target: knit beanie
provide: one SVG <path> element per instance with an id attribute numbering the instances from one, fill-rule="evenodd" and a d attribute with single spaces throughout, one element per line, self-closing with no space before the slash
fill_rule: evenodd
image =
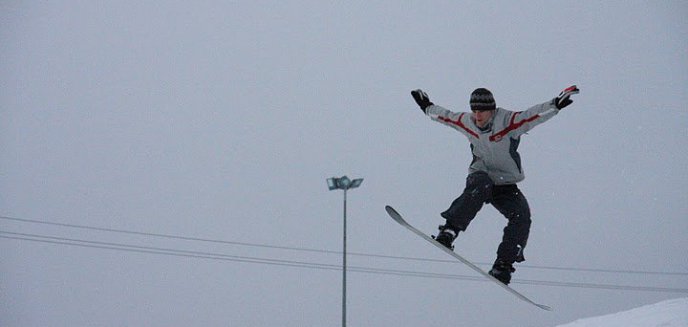
<path id="1" fill-rule="evenodd" d="M 483 111 L 490 110 L 495 110 L 496 106 L 494 98 L 492 93 L 487 89 L 483 88 L 479 88 L 474 90 L 471 94 L 470 100 L 470 104 L 471 110 Z"/>

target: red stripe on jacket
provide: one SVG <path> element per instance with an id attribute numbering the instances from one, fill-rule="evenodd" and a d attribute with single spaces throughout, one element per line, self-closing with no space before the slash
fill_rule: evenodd
<path id="1" fill-rule="evenodd" d="M 521 127 L 521 126 L 525 124 L 533 121 L 541 117 L 539 115 L 535 115 L 531 117 L 516 123 L 515 120 L 518 115 L 523 112 L 515 112 L 512 116 L 509 126 L 495 134 L 490 137 L 490 141 L 498 141 L 502 139 L 506 135 L 510 132 Z"/>
<path id="2" fill-rule="evenodd" d="M 471 130 L 467 127 L 461 122 L 462 118 L 465 114 L 466 113 L 462 113 L 458 118 L 456 121 L 454 121 L 446 117 L 443 117 L 439 116 L 438 119 L 447 123 L 457 126 L 461 128 L 471 135 L 479 139 L 479 135 L 475 132 Z"/>

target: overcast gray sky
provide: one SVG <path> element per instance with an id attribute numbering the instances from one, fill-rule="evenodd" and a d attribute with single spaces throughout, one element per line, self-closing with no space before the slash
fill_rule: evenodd
<path id="1" fill-rule="evenodd" d="M 366 179 L 348 198 L 348 242 L 349 256 L 348 319 L 349 326 L 409 326 L 459 324 L 470 326 L 549 326 L 687 295 L 688 167 L 688 94 L 688 5 L 682 1 L 531 1 L 527 2 L 387 1 L 366 2 L 280 1 L 4 1 L 0 3 L 0 299 L 0 326 L 339 326 L 341 319 L 341 272 L 342 192 L 328 192 L 324 179 L 345 174 Z M 520 150 L 527 177 L 519 186 L 529 199 L 534 221 L 524 266 L 517 267 L 513 287 L 556 311 L 544 312 L 515 299 L 494 284 L 472 280 L 477 275 L 459 263 L 411 260 L 407 258 L 451 259 L 388 219 L 383 206 L 392 204 L 415 225 L 431 234 L 442 221 L 439 215 L 461 191 L 471 158 L 468 143 L 459 133 L 426 119 L 408 92 L 423 87 L 434 102 L 456 111 L 468 111 L 468 94 L 478 86 L 492 89 L 498 106 L 517 111 L 552 98 L 571 83 L 582 89 L 572 105 L 522 138 Z M 487 206 L 455 244 L 458 251 L 477 263 L 491 263 L 506 220 Z M 151 233 L 229 242 L 225 243 L 157 237 Z"/>

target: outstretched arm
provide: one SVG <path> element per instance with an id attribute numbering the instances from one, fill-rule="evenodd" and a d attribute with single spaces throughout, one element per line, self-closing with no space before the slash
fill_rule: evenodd
<path id="1" fill-rule="evenodd" d="M 571 95 L 579 93 L 579 89 L 574 85 L 563 90 L 556 98 L 551 100 L 534 106 L 522 112 L 514 112 L 506 117 L 505 125 L 508 127 L 492 136 L 496 139 L 506 136 L 509 133 L 514 133 L 520 135 L 527 132 L 537 125 L 542 123 L 548 120 L 559 112 L 559 111 L 573 102 L 570 98 Z"/>
<path id="2" fill-rule="evenodd" d="M 411 92 L 412 96 L 423 112 L 433 120 L 457 130 L 467 136 L 472 136 L 477 137 L 476 133 L 467 128 L 466 125 L 470 118 L 470 114 L 464 113 L 456 113 L 437 105 L 433 104 L 430 100 L 428 95 L 423 91 L 418 89 Z"/>

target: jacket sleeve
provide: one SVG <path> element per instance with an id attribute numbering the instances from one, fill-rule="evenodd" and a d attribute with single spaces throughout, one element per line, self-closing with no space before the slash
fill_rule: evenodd
<path id="1" fill-rule="evenodd" d="M 504 125 L 508 127 L 493 136 L 493 138 L 500 138 L 510 134 L 513 136 L 519 136 L 527 132 L 536 126 L 548 120 L 557 114 L 559 111 L 552 100 L 535 105 L 524 111 L 518 112 L 512 112 L 504 117 L 505 120 Z"/>
<path id="2" fill-rule="evenodd" d="M 477 137 L 476 133 L 467 127 L 470 122 L 471 115 L 469 113 L 461 112 L 453 112 L 443 107 L 436 105 L 432 105 L 426 108 L 426 115 L 430 117 L 432 120 L 455 129 L 468 137 L 472 136 Z"/>

